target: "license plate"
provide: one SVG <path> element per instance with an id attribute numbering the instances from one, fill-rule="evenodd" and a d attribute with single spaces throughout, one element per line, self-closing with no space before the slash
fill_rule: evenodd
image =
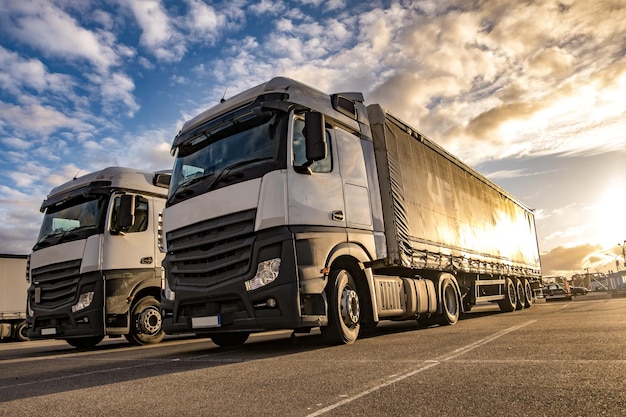
<path id="1" fill-rule="evenodd" d="M 199 328 L 203 328 L 220 327 L 221 323 L 220 316 L 208 316 L 206 317 L 192 317 L 191 321 L 193 329 Z"/>
<path id="2" fill-rule="evenodd" d="M 41 335 L 43 336 L 52 335 L 56 335 L 57 333 L 57 329 L 55 328 L 44 328 L 42 329 L 41 330 Z"/>

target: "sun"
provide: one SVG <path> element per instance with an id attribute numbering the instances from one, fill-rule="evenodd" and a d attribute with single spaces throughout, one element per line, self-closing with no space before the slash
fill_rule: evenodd
<path id="1" fill-rule="evenodd" d="M 606 188 L 598 202 L 593 205 L 593 210 L 592 227 L 591 234 L 596 238 L 593 239 L 607 248 L 613 248 L 622 243 L 626 238 L 626 188 L 616 184 L 612 184 Z"/>

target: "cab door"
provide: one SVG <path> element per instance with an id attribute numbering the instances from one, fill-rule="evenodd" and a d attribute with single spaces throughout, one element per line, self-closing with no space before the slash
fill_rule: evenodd
<path id="1" fill-rule="evenodd" d="M 134 201 L 135 208 L 133 225 L 118 231 L 116 225 L 120 207 L 121 195 L 113 196 L 108 230 L 105 234 L 102 259 L 102 271 L 126 271 L 130 273 L 134 270 L 149 269 L 154 269 L 156 262 L 154 227 L 154 217 L 152 213 L 154 205 L 153 198 L 136 194 Z"/>
<path id="2" fill-rule="evenodd" d="M 304 119 L 296 115 L 292 120 L 290 131 L 290 163 L 287 170 L 288 216 L 288 224 L 293 226 L 300 225 L 339 228 L 346 229 L 346 219 L 342 178 L 340 172 L 334 133 L 332 129 L 326 129 L 327 145 L 327 154 L 326 159 L 312 163 L 307 172 L 296 168 L 306 162 L 303 130 L 304 126 Z"/>

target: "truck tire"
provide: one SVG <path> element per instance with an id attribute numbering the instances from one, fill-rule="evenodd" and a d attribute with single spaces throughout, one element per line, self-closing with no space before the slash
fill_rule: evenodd
<path id="1" fill-rule="evenodd" d="M 212 334 L 210 337 L 213 342 L 217 345 L 221 347 L 231 347 L 243 345 L 247 340 L 250 333 L 246 332 L 236 332 L 232 333 L 222 333 Z"/>
<path id="2" fill-rule="evenodd" d="M 440 317 L 439 324 L 444 325 L 453 325 L 458 321 L 460 313 L 460 308 L 459 295 L 453 282 L 450 278 L 443 278 L 441 285 L 441 303 L 442 313 Z"/>
<path id="3" fill-rule="evenodd" d="M 517 297 L 515 310 L 520 310 L 524 308 L 525 296 L 524 286 L 522 281 L 521 279 L 517 279 L 515 280 L 516 292 L 516 297 Z"/>
<path id="4" fill-rule="evenodd" d="M 97 344 L 103 340 L 104 336 L 91 336 L 89 337 L 83 337 L 64 339 L 67 343 L 76 348 L 83 349 L 87 349 L 95 347 Z"/>
<path id="5" fill-rule="evenodd" d="M 515 310 L 517 302 L 516 292 L 516 288 L 514 283 L 511 278 L 505 278 L 504 291 L 505 298 L 497 302 L 502 312 L 511 312 Z"/>
<path id="6" fill-rule="evenodd" d="M 15 339 L 18 341 L 28 341 L 27 332 L 28 327 L 26 321 L 22 321 L 15 326 Z"/>
<path id="7" fill-rule="evenodd" d="M 162 328 L 162 320 L 159 300 L 152 296 L 146 296 L 137 301 L 133 306 L 130 317 L 130 325 L 129 334 L 124 335 L 130 344 L 137 345 L 153 344 L 158 343 L 163 339 L 165 334 Z"/>
<path id="8" fill-rule="evenodd" d="M 526 308 L 530 308 L 532 304 L 533 298 L 533 292 L 531 284 L 529 280 L 525 278 L 524 283 L 524 291 L 525 295 L 524 302 L 524 307 Z"/>
<path id="9" fill-rule="evenodd" d="M 358 294 L 356 284 L 351 274 L 345 269 L 331 270 L 327 287 L 328 305 L 328 325 L 320 328 L 321 333 L 327 342 L 331 344 L 349 344 L 355 342 L 360 332 L 361 308 Z"/>

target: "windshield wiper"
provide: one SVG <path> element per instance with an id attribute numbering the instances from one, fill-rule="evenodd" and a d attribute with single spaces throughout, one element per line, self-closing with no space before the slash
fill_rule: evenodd
<path id="1" fill-rule="evenodd" d="M 94 228 L 97 226 L 95 225 L 83 225 L 85 226 L 80 226 L 68 229 L 64 231 L 58 239 L 56 243 L 57 244 L 61 243 L 66 236 L 68 237 L 75 236 L 75 232 L 86 229 Z M 72 233 L 68 235 L 69 232 L 73 232 Z"/>
<path id="2" fill-rule="evenodd" d="M 186 192 L 187 188 L 188 188 L 192 185 L 211 177 L 215 174 L 213 173 L 212 173 L 200 176 L 191 179 L 191 180 L 181 183 L 175 190 L 171 195 L 174 197 L 179 198 L 183 197 Z"/>
<path id="3" fill-rule="evenodd" d="M 221 180 L 225 178 L 224 175 L 228 172 L 236 168 L 247 165 L 266 160 L 270 160 L 274 158 L 271 157 L 257 157 L 259 158 L 254 158 L 247 160 L 242 160 L 234 163 L 226 167 L 219 171 L 212 182 L 208 186 L 206 189 L 208 191 L 216 184 Z"/>
<path id="4" fill-rule="evenodd" d="M 45 240 L 56 236 L 65 232 L 61 229 L 56 229 L 41 237 L 36 243 L 33 248 L 33 250 L 35 250 L 41 246 L 44 242 Z M 50 245 L 49 241 L 47 245 Z"/>

